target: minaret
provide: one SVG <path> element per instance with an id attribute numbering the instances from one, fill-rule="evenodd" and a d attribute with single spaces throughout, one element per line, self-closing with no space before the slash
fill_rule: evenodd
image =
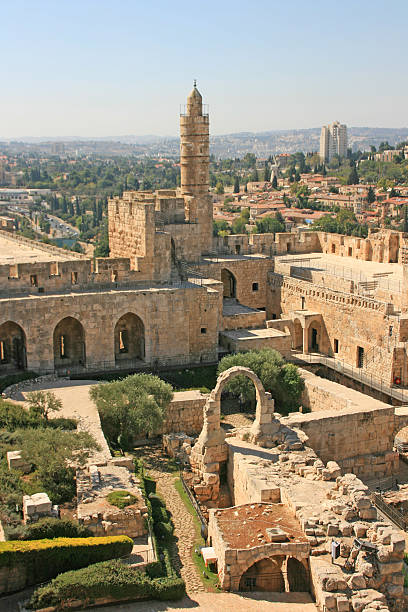
<path id="1" fill-rule="evenodd" d="M 209 117 L 207 113 L 203 113 L 202 97 L 198 90 L 194 80 L 194 86 L 187 99 L 185 111 L 180 114 L 180 154 L 181 176 L 181 192 L 185 199 L 185 213 L 187 221 L 200 224 L 201 244 L 202 252 L 208 252 L 212 250 L 212 203 L 209 191 Z"/>

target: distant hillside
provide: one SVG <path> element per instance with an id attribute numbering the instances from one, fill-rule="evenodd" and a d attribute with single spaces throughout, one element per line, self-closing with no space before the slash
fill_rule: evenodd
<path id="1" fill-rule="evenodd" d="M 2 143 L 0 137 L 0 149 L 17 151 L 36 150 L 47 152 L 52 151 L 54 142 L 64 143 L 64 152 L 76 151 L 84 154 L 94 153 L 106 155 L 120 155 L 153 156 L 160 155 L 177 158 L 179 154 L 179 138 L 170 136 L 160 137 L 149 135 L 141 136 L 127 135 L 102 138 L 52 138 L 46 139 L 32 138 L 20 139 L 11 143 L 9 138 Z M 260 132 L 244 132 L 214 136 L 210 138 L 211 148 L 211 153 L 218 158 L 235 157 L 242 157 L 247 153 L 254 153 L 257 157 L 261 158 L 278 153 L 310 152 L 319 150 L 320 128 L 293 130 L 279 130 Z M 353 150 L 368 150 L 371 145 L 378 146 L 382 141 L 387 141 L 393 146 L 401 141 L 408 140 L 408 128 L 386 128 L 352 127 L 348 129 L 349 145 Z"/>

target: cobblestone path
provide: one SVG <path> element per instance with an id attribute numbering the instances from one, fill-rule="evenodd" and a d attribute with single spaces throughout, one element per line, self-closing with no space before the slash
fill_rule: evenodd
<path id="1" fill-rule="evenodd" d="M 173 558 L 175 569 L 179 570 L 186 584 L 187 593 L 197 593 L 206 591 L 192 558 L 192 554 L 196 537 L 196 532 L 192 516 L 187 510 L 174 485 L 175 476 L 171 471 L 170 463 L 159 446 L 146 446 L 136 450 L 136 456 L 143 459 L 146 469 L 157 484 L 157 491 L 165 500 L 167 508 L 171 513 L 177 540 L 177 550 L 173 550 Z"/>

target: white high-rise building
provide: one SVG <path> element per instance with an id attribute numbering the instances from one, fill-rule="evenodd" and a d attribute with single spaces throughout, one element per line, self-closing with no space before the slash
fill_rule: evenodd
<path id="1" fill-rule="evenodd" d="M 334 155 L 338 155 L 341 157 L 346 157 L 347 153 L 347 147 L 348 143 L 347 138 L 347 126 L 336 121 L 328 126 L 323 126 L 321 130 L 320 143 L 320 157 L 322 161 L 330 161 Z"/>

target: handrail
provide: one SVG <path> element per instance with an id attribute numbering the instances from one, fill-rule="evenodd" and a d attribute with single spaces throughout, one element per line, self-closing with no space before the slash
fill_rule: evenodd
<path id="1" fill-rule="evenodd" d="M 181 471 L 180 472 L 180 479 L 184 490 L 187 494 L 193 506 L 196 511 L 201 523 L 203 528 L 206 530 L 208 529 L 208 523 L 201 510 L 196 500 L 186 482 Z"/>
<path id="2" fill-rule="evenodd" d="M 408 531 L 408 522 L 402 514 L 398 511 L 385 502 L 380 494 L 373 492 L 371 495 L 371 500 L 375 506 L 393 522 L 397 526 L 404 531 Z"/>

